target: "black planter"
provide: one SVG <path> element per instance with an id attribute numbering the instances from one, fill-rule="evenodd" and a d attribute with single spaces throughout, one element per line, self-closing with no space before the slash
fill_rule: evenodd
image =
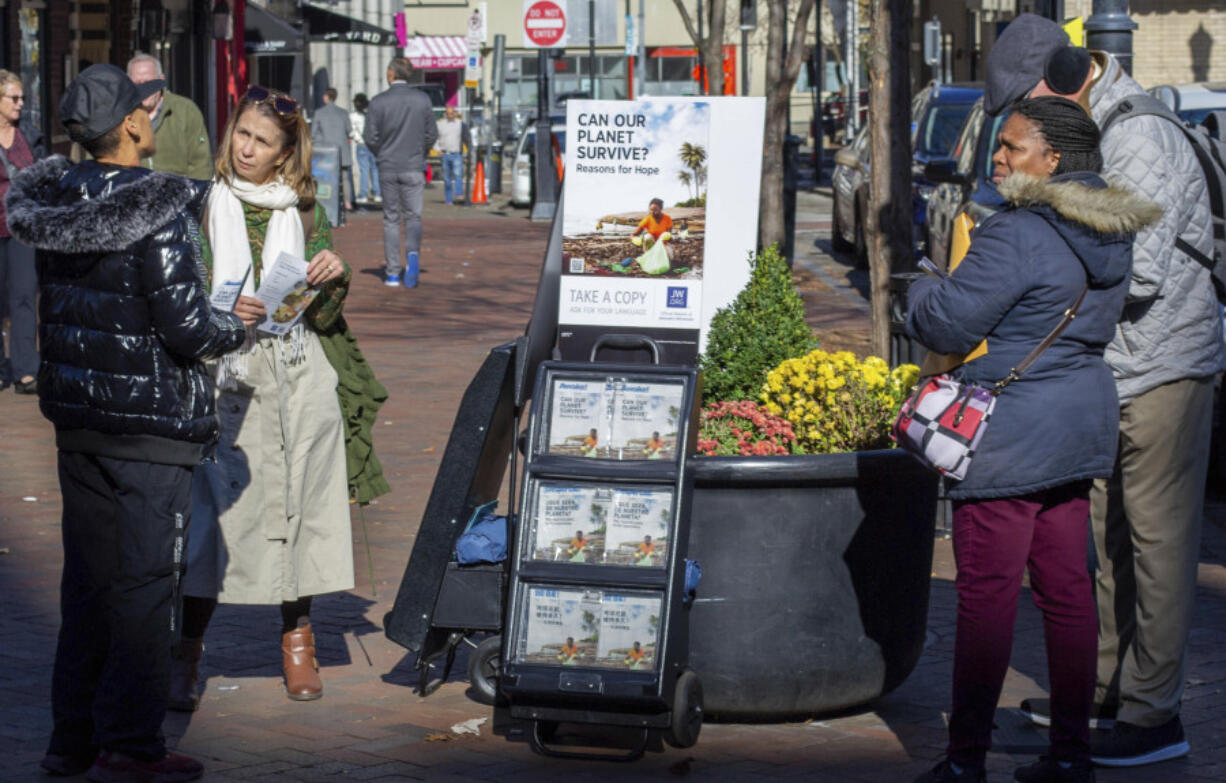
<path id="1" fill-rule="evenodd" d="M 690 621 L 690 666 L 701 676 L 706 714 L 715 719 L 772 721 L 830 712 L 871 701 L 898 686 L 911 673 L 922 651 L 925 636 L 938 482 L 937 477 L 899 449 L 834 455 L 774 457 L 696 457 L 689 464 L 695 478 L 689 556 L 702 564 L 703 576 Z"/>

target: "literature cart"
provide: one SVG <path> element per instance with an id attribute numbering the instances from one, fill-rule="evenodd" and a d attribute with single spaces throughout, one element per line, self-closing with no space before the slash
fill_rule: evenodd
<path id="1" fill-rule="evenodd" d="M 696 440 L 697 369 L 671 366 L 544 362 L 538 370 L 531 412 L 506 614 L 499 685 L 513 718 L 531 722 L 530 742 L 536 751 L 551 755 L 587 757 L 550 746 L 551 732 L 560 723 L 617 726 L 637 739 L 625 760 L 636 758 L 660 738 L 679 748 L 696 743 L 702 720 L 701 684 L 687 667 L 688 613 L 684 599 L 692 480 L 685 465 Z"/>

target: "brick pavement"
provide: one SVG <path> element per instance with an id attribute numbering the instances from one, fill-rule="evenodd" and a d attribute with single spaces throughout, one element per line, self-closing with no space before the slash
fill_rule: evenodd
<path id="1" fill-rule="evenodd" d="M 953 639 L 952 553 L 947 541 L 937 541 L 927 648 L 915 671 L 901 687 L 866 709 L 804 722 L 773 725 L 707 725 L 694 749 L 650 754 L 634 765 L 561 761 L 534 756 L 524 745 L 491 736 L 487 722 L 479 737 L 454 735 L 450 726 L 491 712 L 468 697 L 462 656 L 450 680 L 424 700 L 413 693 L 412 657 L 381 634 L 382 616 L 389 610 L 463 389 L 489 348 L 522 332 L 536 280 L 546 226 L 529 223 L 521 210 L 490 208 L 446 209 L 438 188 L 428 191 L 422 281 L 417 291 L 385 290 L 380 279 L 381 237 L 377 213 L 360 214 L 336 234 L 338 247 L 359 271 L 346 314 L 391 397 L 380 418 L 375 440 L 394 490 L 364 511 L 375 578 L 370 584 L 361 521 L 354 515 L 358 586 L 349 593 L 320 597 L 313 612 L 326 691 L 322 701 L 296 704 L 285 699 L 279 679 L 276 608 L 222 606 L 210 627 L 204 669 L 207 682 L 201 711 L 189 716 L 172 714 L 164 728 L 173 745 L 207 763 L 206 780 L 378 780 L 485 781 L 626 779 L 906 781 L 938 759 L 943 747 Z M 7 449 L 0 453 L 0 550 L 0 672 L 0 781 L 40 780 L 36 767 L 51 727 L 47 701 L 57 616 L 59 502 L 51 431 L 31 398 L 0 393 L 0 420 Z M 1194 752 L 1189 759 L 1139 771 L 1099 771 L 1102 782 L 1226 780 L 1223 684 L 1226 673 L 1226 507 L 1214 506 L 1207 526 L 1184 717 Z M 828 251 L 828 201 L 819 194 L 801 194 L 798 274 L 810 316 L 828 348 L 867 345 L 867 323 L 854 269 Z M 1024 598 L 1009 676 L 998 718 L 1000 751 L 991 755 L 992 780 L 1006 781 L 1013 766 L 1038 751 L 1044 740 L 1011 709 L 1022 697 L 1039 695 L 1045 681 L 1040 618 Z"/>

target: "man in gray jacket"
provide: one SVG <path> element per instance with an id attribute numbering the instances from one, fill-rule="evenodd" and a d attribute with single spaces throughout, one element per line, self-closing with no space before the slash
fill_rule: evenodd
<path id="1" fill-rule="evenodd" d="M 1177 237 L 1212 255 L 1209 194 L 1192 146 L 1172 121 L 1154 115 L 1135 115 L 1108 125 L 1101 143 L 1105 175 L 1132 188 L 1165 209 L 1161 222 L 1136 234 L 1130 289 L 1122 318 L 1104 357 L 1114 371 L 1120 403 L 1120 437 L 1115 473 L 1110 480 L 1096 482 L 1091 497 L 1091 520 L 1099 568 L 1096 580 L 1099 620 L 1099 654 L 1093 724 L 1112 733 L 1096 737 L 1091 750 L 1096 763 L 1109 766 L 1135 766 L 1183 756 L 1189 752 L 1179 715 L 1186 670 L 1186 644 L 1193 605 L 1210 440 L 1215 375 L 1226 367 L 1222 317 L 1208 270 L 1175 247 Z M 1081 102 L 1100 126 L 1120 101 L 1144 92 L 1111 54 L 1068 46 L 1067 36 L 1052 22 L 1023 14 L 1006 29 L 988 59 L 985 109 L 995 114 L 1026 95 L 1060 94 Z M 1050 716 L 1045 700 L 1026 700 L 1022 709 L 1039 723 Z"/>
<path id="2" fill-rule="evenodd" d="M 316 145 L 337 147 L 340 154 L 340 165 L 339 180 L 344 211 L 353 211 L 352 198 L 353 189 L 352 180 L 352 156 L 349 144 L 351 128 L 349 113 L 335 103 L 338 95 L 336 88 L 328 88 L 323 95 L 323 104 L 315 111 L 311 125 L 312 142 Z M 343 213 L 340 222 L 344 223 Z"/>
<path id="3" fill-rule="evenodd" d="M 385 284 L 390 287 L 400 286 L 402 258 L 405 266 L 404 285 L 414 288 L 417 283 L 419 254 L 422 232 L 422 216 L 425 158 L 439 136 L 431 101 L 425 93 L 408 85 L 413 68 L 407 58 L 397 57 L 390 62 L 386 75 L 390 88 L 371 99 L 366 118 L 365 142 L 376 157 L 384 208 Z M 401 224 L 405 226 L 405 253 L 400 252 Z"/>

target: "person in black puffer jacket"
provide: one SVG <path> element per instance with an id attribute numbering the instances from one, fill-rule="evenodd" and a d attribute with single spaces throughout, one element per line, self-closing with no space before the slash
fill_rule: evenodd
<path id="1" fill-rule="evenodd" d="M 6 200 L 12 234 L 38 251 L 42 361 L 37 382 L 42 411 L 55 424 L 63 508 L 64 570 L 61 599 L 62 620 L 52 685 L 54 727 L 43 769 L 56 776 L 89 771 L 91 780 L 191 780 L 203 773 L 198 761 L 167 752 L 160 731 L 167 704 L 172 639 L 178 625 L 183 547 L 189 518 L 192 472 L 219 437 L 212 382 L 201 361 L 239 348 L 246 334 L 238 317 L 211 308 L 200 274 L 198 217 L 206 184 L 140 168 L 140 160 L 155 151 L 153 129 L 140 101 L 165 83 L 156 80 L 137 87 L 114 65 L 88 67 L 64 93 L 59 115 L 68 133 L 96 159 L 71 166 L 62 156 L 45 160 L 17 174 Z"/>

